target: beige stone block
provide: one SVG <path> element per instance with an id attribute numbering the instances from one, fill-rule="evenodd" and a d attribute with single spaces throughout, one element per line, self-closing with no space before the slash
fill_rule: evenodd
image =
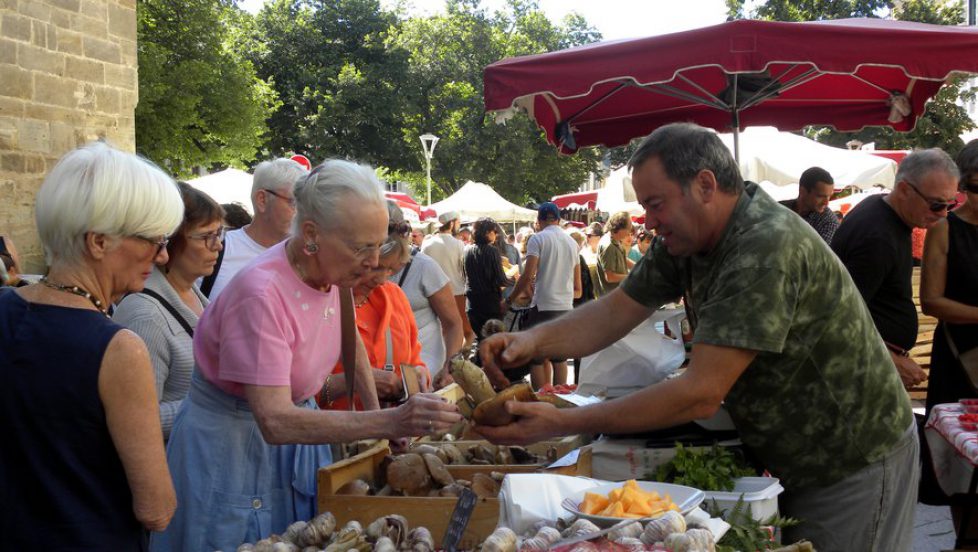
<path id="1" fill-rule="evenodd" d="M 88 36 L 84 36 L 82 40 L 85 56 L 107 62 L 117 64 L 121 62 L 121 52 L 118 44 L 108 41 L 95 38 Z"/>
<path id="2" fill-rule="evenodd" d="M 42 175 L 46 173 L 47 169 L 46 157 L 38 154 L 27 154 L 24 159 L 25 163 L 24 172 L 28 174 L 38 174 Z"/>
<path id="3" fill-rule="evenodd" d="M 83 34 L 65 29 L 59 28 L 56 30 L 57 42 L 57 47 L 58 51 L 80 56 L 84 55 L 84 51 L 82 42 Z"/>
<path id="4" fill-rule="evenodd" d="M 42 48 L 48 48 L 47 40 L 48 38 L 47 27 L 47 23 L 40 21 L 32 21 L 32 34 L 31 43 Z"/>
<path id="5" fill-rule="evenodd" d="M 25 155 L 21 153 L 10 152 L 0 154 L 0 171 L 8 172 L 21 173 L 25 172 Z"/>
<path id="6" fill-rule="evenodd" d="M 0 65 L 0 96 L 6 96 L 26 99 L 30 99 L 34 90 L 33 85 L 32 76 L 30 72 L 14 65 Z"/>
<path id="7" fill-rule="evenodd" d="M 90 17 L 102 20 L 107 20 L 108 16 L 107 9 L 107 5 L 113 0 L 80 0 L 80 13 Z"/>
<path id="8" fill-rule="evenodd" d="M 18 118 L 23 117 L 25 111 L 24 106 L 26 102 L 22 100 L 0 96 L 0 117 L 14 117 Z"/>
<path id="9" fill-rule="evenodd" d="M 52 10 L 50 6 L 42 2 L 34 0 L 21 0 L 18 4 L 17 10 L 23 15 L 32 19 L 43 21 L 49 21 L 51 16 Z"/>
<path id="10" fill-rule="evenodd" d="M 138 64 L 136 41 L 124 39 L 120 39 L 118 41 L 122 55 L 122 59 L 121 64 L 128 67 L 136 67 Z"/>
<path id="11" fill-rule="evenodd" d="M 76 98 L 77 108 L 89 111 L 95 111 L 97 108 L 96 85 L 89 83 L 78 83 L 73 96 Z"/>
<path id="12" fill-rule="evenodd" d="M 72 29 L 88 36 L 96 38 L 103 39 L 108 37 L 108 26 L 106 18 L 98 18 L 88 17 L 84 15 L 79 15 L 72 18 Z"/>
<path id="13" fill-rule="evenodd" d="M 136 9 L 112 4 L 107 5 L 108 11 L 108 26 L 109 34 L 114 36 L 136 41 Z"/>
<path id="14" fill-rule="evenodd" d="M 67 107 L 77 107 L 77 102 L 74 96 L 74 81 L 69 80 L 37 72 L 34 76 L 34 100 L 39 103 L 44 104 Z"/>
<path id="15" fill-rule="evenodd" d="M 119 0 L 118 3 L 121 6 L 129 8 L 136 9 L 136 0 Z"/>
<path id="16" fill-rule="evenodd" d="M 70 29 L 72 25 L 72 21 L 75 14 L 62 10 L 52 10 L 51 17 L 49 21 L 51 24 L 60 29 Z"/>
<path id="17" fill-rule="evenodd" d="M 17 41 L 0 36 L 0 64 L 6 64 L 17 65 Z"/>
<path id="18" fill-rule="evenodd" d="M 81 136 L 73 125 L 58 122 L 50 123 L 50 146 L 52 152 L 63 153 L 82 145 Z"/>
<path id="19" fill-rule="evenodd" d="M 76 80 L 100 84 L 105 83 L 105 64 L 99 61 L 72 56 L 66 56 L 65 63 L 65 76 Z"/>
<path id="20" fill-rule="evenodd" d="M 0 36 L 26 42 L 31 40 L 32 25 L 30 19 L 21 15 L 10 13 L 4 13 L 0 19 Z"/>
<path id="21" fill-rule="evenodd" d="M 62 107 L 42 104 L 35 102 L 25 102 L 24 107 L 24 116 L 28 118 L 44 121 L 51 123 L 60 123 L 75 126 L 83 119 L 83 113 L 74 108 Z"/>
<path id="22" fill-rule="evenodd" d="M 22 119 L 17 122 L 19 143 L 21 151 L 32 152 L 50 152 L 50 137 L 49 122 L 27 119 Z"/>
<path id="23" fill-rule="evenodd" d="M 48 3 L 54 7 L 73 12 L 78 12 L 81 4 L 80 0 L 47 0 Z"/>
<path id="24" fill-rule="evenodd" d="M 104 64 L 104 81 L 106 85 L 114 86 L 122 89 L 135 90 L 137 87 L 137 72 L 135 68 L 122 65 L 112 64 Z"/>
<path id="25" fill-rule="evenodd" d="M 24 44 L 18 44 L 17 50 L 18 64 L 25 69 L 38 71 L 54 75 L 63 76 L 65 73 L 65 58 L 64 54 L 50 51 L 45 48 Z"/>
<path id="26" fill-rule="evenodd" d="M 95 88 L 96 106 L 97 111 L 114 115 L 120 113 L 120 95 L 119 90 L 111 87 L 99 86 Z"/>
<path id="27" fill-rule="evenodd" d="M 0 150 L 13 150 L 18 148 L 18 133 L 17 122 L 20 118 L 9 117 L 0 115 Z"/>

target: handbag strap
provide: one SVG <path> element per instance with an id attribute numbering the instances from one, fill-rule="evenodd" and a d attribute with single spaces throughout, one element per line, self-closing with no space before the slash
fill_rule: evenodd
<path id="1" fill-rule="evenodd" d="M 398 287 L 402 287 L 408 273 L 413 263 L 413 257 L 417 254 L 418 250 L 414 249 L 411 253 L 411 259 L 405 266 L 399 279 L 398 283 Z"/>
<path id="2" fill-rule="evenodd" d="M 352 292 L 351 288 L 339 288 L 341 319 L 341 352 L 346 383 L 346 391 L 349 410 L 356 410 L 353 398 L 356 387 L 356 365 L 357 347 L 355 317 Z"/>
<path id="3" fill-rule="evenodd" d="M 187 320 L 179 314 L 175 307 L 159 294 L 152 290 L 144 288 L 140 293 L 150 296 L 163 306 L 192 338 L 194 334 L 193 329 Z"/>

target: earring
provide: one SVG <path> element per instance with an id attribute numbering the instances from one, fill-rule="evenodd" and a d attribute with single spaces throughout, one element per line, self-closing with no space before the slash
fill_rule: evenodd
<path id="1" fill-rule="evenodd" d="M 304 245 L 304 252 L 308 255 L 313 255 L 319 251 L 319 247 L 317 243 L 313 242 L 309 242 Z"/>

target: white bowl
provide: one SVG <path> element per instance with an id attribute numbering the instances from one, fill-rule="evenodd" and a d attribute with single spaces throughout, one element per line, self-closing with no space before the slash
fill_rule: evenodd
<path id="1" fill-rule="evenodd" d="M 681 514 L 685 515 L 698 506 L 705 498 L 704 492 L 694 488 L 675 484 L 647 481 L 638 481 L 638 487 L 647 492 L 656 492 L 662 495 L 668 494 L 672 500 L 678 507 Z M 604 516 L 585 513 L 579 510 L 579 505 L 583 500 L 586 493 L 594 493 L 606 495 L 611 491 L 623 486 L 624 482 L 604 484 L 583 490 L 567 497 L 561 502 L 561 506 L 566 510 L 580 517 L 591 521 L 600 527 L 608 527 L 629 518 L 621 518 Z M 635 518 L 634 521 L 640 521 L 644 522 L 662 516 L 664 512 L 653 516 L 642 518 Z"/>

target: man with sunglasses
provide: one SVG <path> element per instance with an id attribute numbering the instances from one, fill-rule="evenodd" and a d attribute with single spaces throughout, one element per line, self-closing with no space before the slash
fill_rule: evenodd
<path id="1" fill-rule="evenodd" d="M 260 163 L 255 169 L 251 197 L 254 214 L 252 222 L 242 228 L 227 232 L 222 253 L 212 274 L 201 282 L 200 290 L 213 301 L 237 272 L 270 247 L 282 241 L 288 236 L 295 213 L 295 200 L 293 196 L 293 186 L 298 179 L 309 172 L 293 159 L 280 158 Z"/>
<path id="2" fill-rule="evenodd" d="M 912 287 L 912 228 L 931 228 L 958 204 L 955 199 L 959 174 L 955 162 L 942 150 L 934 148 L 915 152 L 905 158 L 899 166 L 893 191 L 889 194 L 874 196 L 864 200 L 847 215 L 833 238 L 832 249 L 842 261 L 859 290 L 872 316 L 876 327 L 892 357 L 905 387 L 909 389 L 927 379 L 924 370 L 910 358 L 908 352 L 917 340 L 918 322 Z"/>

